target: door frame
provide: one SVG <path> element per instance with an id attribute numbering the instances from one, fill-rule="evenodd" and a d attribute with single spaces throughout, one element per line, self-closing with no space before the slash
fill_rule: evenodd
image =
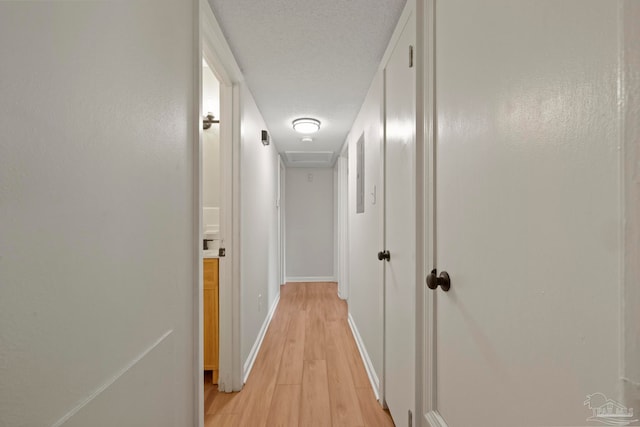
<path id="1" fill-rule="evenodd" d="M 337 224 L 338 226 L 337 231 L 338 237 L 337 242 L 336 273 L 336 278 L 338 282 L 338 297 L 344 300 L 348 300 L 349 290 L 349 210 L 348 206 L 349 202 L 349 180 L 348 175 L 349 149 L 349 145 L 345 142 L 336 163 L 337 167 Z"/>
<path id="2" fill-rule="evenodd" d="M 279 268 L 279 277 L 280 285 L 285 285 L 286 269 L 286 260 L 285 256 L 286 246 L 286 229 L 285 225 L 286 217 L 286 208 L 285 210 L 286 202 L 286 167 L 281 155 L 278 155 L 278 199 L 277 203 L 278 209 L 278 240 L 279 238 L 278 244 L 280 257 Z"/>
<path id="3" fill-rule="evenodd" d="M 436 402 L 435 317 L 435 293 L 425 291 L 425 284 L 424 280 L 432 267 L 437 265 L 435 249 L 436 239 L 435 226 L 436 222 L 435 199 L 435 156 L 437 119 L 435 108 L 436 95 L 435 90 L 435 0 L 417 0 L 417 51 L 420 57 L 417 63 L 416 113 L 418 119 L 416 123 L 418 170 L 417 202 L 418 234 L 420 240 L 416 256 L 417 262 L 417 280 L 416 354 L 417 370 L 422 381 L 416 392 L 416 412 L 420 414 L 421 424 L 432 427 L 446 427 L 446 423 L 437 411 Z"/>
<path id="4" fill-rule="evenodd" d="M 640 65 L 640 35 L 637 30 L 637 21 L 640 17 L 640 4 L 631 0 L 624 0 L 619 8 L 620 42 L 620 50 L 618 54 L 618 99 L 620 124 L 620 177 L 621 187 L 620 196 L 622 221 L 619 229 L 622 279 L 620 297 L 620 324 L 622 328 L 621 341 L 621 399 L 623 404 L 630 408 L 640 408 L 640 369 L 637 362 L 640 358 L 640 342 L 638 335 L 637 313 L 640 312 L 640 291 L 638 287 L 640 280 L 640 264 L 637 260 L 640 256 L 640 193 L 638 187 L 638 176 L 640 176 L 640 125 L 637 119 L 637 113 L 640 109 L 640 78 L 636 71 Z"/>
<path id="5" fill-rule="evenodd" d="M 220 300 L 219 323 L 220 355 L 219 390 L 227 392 L 236 391 L 242 388 L 240 337 L 240 269 L 239 224 L 240 144 L 240 99 L 239 84 L 244 79 L 207 0 L 200 0 L 197 9 L 196 49 L 195 53 L 196 93 L 194 110 L 199 112 L 198 117 L 202 117 L 202 65 L 205 60 L 220 83 L 220 119 L 221 207 L 221 243 L 227 249 L 225 261 L 220 263 Z M 194 151 L 194 179 L 197 192 L 194 209 L 197 220 L 193 238 L 197 244 L 194 271 L 198 272 L 194 285 L 194 335 L 195 363 L 194 382 L 196 399 L 194 403 L 195 417 L 200 427 L 204 426 L 203 320 L 203 286 L 202 247 L 198 244 L 202 241 L 203 225 L 202 211 L 203 203 L 203 180 L 201 167 L 203 136 L 201 121 L 195 122 L 198 136 Z"/>

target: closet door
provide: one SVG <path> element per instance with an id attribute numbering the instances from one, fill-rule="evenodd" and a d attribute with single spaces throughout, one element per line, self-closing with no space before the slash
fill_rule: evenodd
<path id="1" fill-rule="evenodd" d="M 618 42 L 618 10 L 615 2 L 596 0 L 485 0 L 437 0 L 435 18 L 436 109 L 435 180 L 436 278 L 445 270 L 450 277 L 451 288 L 446 293 L 441 286 L 431 291 L 435 299 L 434 380 L 437 412 L 449 427 L 484 426 L 585 425 L 592 412 L 586 397 L 599 391 L 611 399 L 617 399 L 620 307 L 620 186 L 617 86 Z"/>
<path id="2" fill-rule="evenodd" d="M 378 257 L 384 259 L 385 271 L 385 340 L 384 369 L 384 397 L 397 427 L 409 425 L 409 410 L 414 414 L 415 388 L 415 293 L 416 288 L 415 229 L 415 91 L 415 69 L 409 59 L 410 48 L 415 45 L 415 16 L 412 12 L 385 68 L 385 244 L 389 257 L 385 259 L 383 251 Z"/>

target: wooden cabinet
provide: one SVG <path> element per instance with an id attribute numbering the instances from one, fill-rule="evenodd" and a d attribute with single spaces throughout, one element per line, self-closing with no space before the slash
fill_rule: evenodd
<path id="1" fill-rule="evenodd" d="M 215 258 L 205 258 L 203 266 L 203 331 L 204 371 L 209 370 L 213 371 L 213 383 L 218 384 L 219 356 L 219 260 Z"/>

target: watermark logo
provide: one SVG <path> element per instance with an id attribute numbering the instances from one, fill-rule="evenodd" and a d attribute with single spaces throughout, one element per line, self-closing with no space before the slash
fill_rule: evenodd
<path id="1" fill-rule="evenodd" d="M 634 422 L 638 422 L 638 419 L 634 419 L 633 408 L 627 408 L 618 402 L 608 398 L 602 393 L 598 393 L 589 394 L 583 404 L 592 410 L 592 416 L 586 419 L 589 422 L 596 422 L 607 425 L 618 426 L 627 426 Z"/>

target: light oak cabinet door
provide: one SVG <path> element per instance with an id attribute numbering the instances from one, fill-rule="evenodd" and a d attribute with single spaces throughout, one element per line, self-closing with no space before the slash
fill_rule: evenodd
<path id="1" fill-rule="evenodd" d="M 213 383 L 217 384 L 218 380 L 219 360 L 219 272 L 219 259 L 204 259 L 203 270 L 203 333 L 204 370 L 213 370 Z"/>

